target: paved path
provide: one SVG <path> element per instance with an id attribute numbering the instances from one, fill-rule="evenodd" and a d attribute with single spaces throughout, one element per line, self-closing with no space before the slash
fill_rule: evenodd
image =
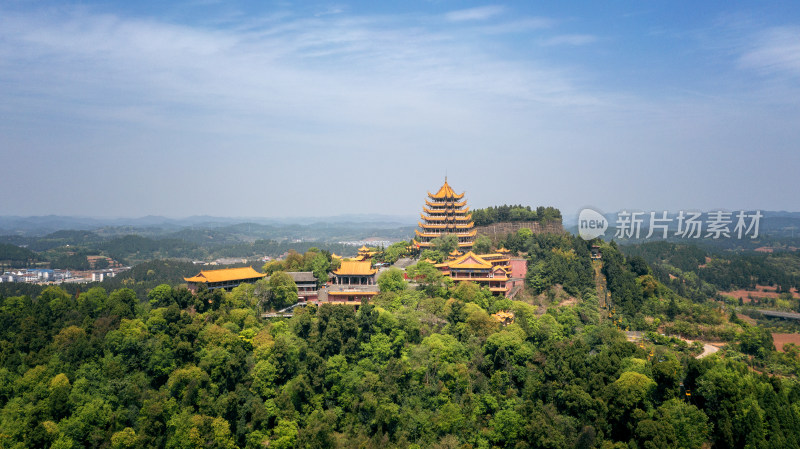
<path id="1" fill-rule="evenodd" d="M 695 357 L 697 359 L 701 359 L 715 353 L 719 351 L 720 348 L 712 344 L 703 341 L 699 341 L 699 343 L 703 344 L 703 352 Z M 643 332 L 635 331 L 625 331 L 626 339 L 631 342 L 636 342 L 641 341 L 644 337 Z M 690 345 L 696 341 L 678 337 Z"/>
<path id="2" fill-rule="evenodd" d="M 781 318 L 790 319 L 800 320 L 800 313 L 786 312 L 774 311 L 757 309 L 761 314 L 766 316 L 773 317 L 777 317 Z"/>
<path id="3" fill-rule="evenodd" d="M 715 353 L 719 351 L 718 347 L 708 343 L 700 341 L 703 345 L 703 352 L 694 358 L 701 359 Z M 695 341 L 691 340 L 685 339 L 683 340 L 691 345 Z"/>

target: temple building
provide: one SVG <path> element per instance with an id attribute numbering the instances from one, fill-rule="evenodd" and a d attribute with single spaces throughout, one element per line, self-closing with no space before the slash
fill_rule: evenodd
<path id="1" fill-rule="evenodd" d="M 351 305 L 359 305 L 364 300 L 371 301 L 373 297 L 379 293 L 379 289 L 377 285 L 367 286 L 340 286 L 336 285 L 328 288 L 325 302 L 321 298 L 320 303 L 340 304 Z"/>
<path id="2" fill-rule="evenodd" d="M 249 266 L 241 268 L 233 268 L 213 270 L 203 270 L 195 276 L 183 279 L 187 282 L 187 287 L 192 293 L 196 293 L 200 285 L 205 285 L 209 290 L 222 289 L 229 291 L 243 283 L 253 283 L 265 277 L 267 274 L 259 273 Z"/>
<path id="3" fill-rule="evenodd" d="M 317 280 L 313 272 L 286 272 L 294 281 L 298 290 L 298 301 L 303 302 L 313 302 L 317 299 L 318 295 Z"/>
<path id="4" fill-rule="evenodd" d="M 340 267 L 332 273 L 332 283 L 338 285 L 375 285 L 377 269 L 372 268 L 370 261 L 351 261 L 345 260 L 341 262 Z"/>
<path id="5" fill-rule="evenodd" d="M 419 224 L 420 230 L 416 230 L 416 237 L 412 243 L 418 249 L 422 250 L 431 248 L 433 239 L 445 235 L 455 235 L 458 239 L 458 250 L 468 251 L 472 249 L 477 231 L 475 230 L 471 214 L 464 198 L 464 193 L 456 194 L 445 178 L 445 182 L 435 195 L 429 192 L 420 216 L 422 220 Z"/>
<path id="6" fill-rule="evenodd" d="M 449 277 L 456 283 L 469 281 L 474 282 L 483 287 L 487 287 L 493 294 L 507 296 L 511 288 L 510 280 L 511 266 L 509 256 L 502 254 L 495 254 L 477 255 L 470 251 L 462 256 L 450 261 L 435 265 L 444 275 Z"/>
<path id="7" fill-rule="evenodd" d="M 372 250 L 364 245 L 360 248 L 358 250 L 358 254 L 355 259 L 357 261 L 363 261 L 372 259 L 373 257 L 377 252 Z"/>
<path id="8" fill-rule="evenodd" d="M 379 293 L 379 288 L 376 282 L 376 277 L 377 269 L 372 268 L 370 261 L 343 260 L 340 267 L 332 273 L 332 283 L 320 292 L 319 303 L 325 303 L 355 305 L 359 305 L 362 300 L 370 300 Z"/>

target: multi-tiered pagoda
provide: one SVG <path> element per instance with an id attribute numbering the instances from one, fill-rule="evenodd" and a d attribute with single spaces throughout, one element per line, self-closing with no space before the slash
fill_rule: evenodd
<path id="1" fill-rule="evenodd" d="M 432 240 L 441 236 L 451 234 L 457 236 L 459 250 L 468 251 L 472 249 L 476 233 L 471 214 L 464 198 L 464 193 L 458 194 L 452 189 L 445 178 L 445 182 L 437 193 L 433 194 L 429 192 L 421 215 L 422 220 L 419 224 L 421 231 L 417 229 L 415 242 L 417 247 L 422 250 L 432 247 Z"/>

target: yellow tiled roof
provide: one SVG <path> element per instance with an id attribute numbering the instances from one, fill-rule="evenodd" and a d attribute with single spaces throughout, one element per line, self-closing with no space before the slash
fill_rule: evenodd
<path id="1" fill-rule="evenodd" d="M 378 270 L 371 268 L 371 262 L 367 261 L 342 261 L 340 268 L 333 272 L 337 275 L 371 275 L 376 273 Z"/>
<path id="2" fill-rule="evenodd" d="M 460 223 L 452 224 L 454 223 L 440 224 L 431 224 L 418 222 L 419 227 L 425 229 L 458 229 L 456 230 L 465 229 L 472 229 L 474 225 L 474 222 L 464 224 Z"/>
<path id="3" fill-rule="evenodd" d="M 464 255 L 452 261 L 442 264 L 451 268 L 464 269 L 491 269 L 492 265 L 471 251 L 469 251 Z"/>
<path id="4" fill-rule="evenodd" d="M 438 214 L 436 213 L 443 214 L 441 213 L 448 214 L 457 214 L 461 215 L 465 214 L 470 211 L 468 206 L 462 209 L 447 208 L 445 209 L 431 209 L 427 207 L 423 207 L 423 211 L 427 214 Z"/>
<path id="5" fill-rule="evenodd" d="M 423 220 L 430 221 L 444 221 L 448 220 L 463 221 L 468 221 L 472 219 L 472 214 L 464 215 L 458 215 L 450 217 L 444 216 L 427 216 L 421 213 L 420 212 L 420 216 Z"/>
<path id="6" fill-rule="evenodd" d="M 432 194 L 428 192 L 429 197 L 437 199 L 446 198 L 450 198 L 461 199 L 464 195 L 464 193 L 458 194 L 457 195 L 447 182 L 447 179 L 436 194 Z"/>
<path id="7" fill-rule="evenodd" d="M 440 202 L 431 202 L 427 199 L 426 198 L 425 203 L 426 205 L 432 207 L 442 207 L 440 206 L 444 205 L 447 207 L 455 207 L 459 208 L 465 206 L 468 202 L 465 200 L 457 202 L 450 201 Z"/>
<path id="8" fill-rule="evenodd" d="M 249 267 L 223 269 L 217 270 L 202 270 L 197 276 L 183 279 L 187 282 L 204 283 L 211 283 L 224 282 L 257 278 L 262 278 L 266 276 L 266 274 L 260 273 Z"/>
<path id="9" fill-rule="evenodd" d="M 364 245 L 357 250 L 361 252 L 364 251 L 369 251 L 369 248 Z"/>

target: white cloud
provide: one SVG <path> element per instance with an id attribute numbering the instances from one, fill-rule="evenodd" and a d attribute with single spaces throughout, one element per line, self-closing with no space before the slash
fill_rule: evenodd
<path id="1" fill-rule="evenodd" d="M 745 47 L 744 51 L 739 60 L 740 66 L 757 70 L 763 73 L 774 74 L 787 74 L 793 76 L 800 76 L 800 27 L 774 27 L 758 33 Z"/>
<path id="2" fill-rule="evenodd" d="M 489 19 L 502 13 L 506 10 L 501 6 L 486 6 L 452 11 L 445 15 L 446 20 L 453 22 L 476 21 L 481 21 Z"/>
<path id="3" fill-rule="evenodd" d="M 542 43 L 543 46 L 555 46 L 562 45 L 579 46 L 593 43 L 597 41 L 597 37 L 592 35 L 584 34 L 568 34 L 566 35 L 560 35 L 545 39 Z"/>
<path id="4" fill-rule="evenodd" d="M 473 102 L 530 102 L 560 104 L 597 102 L 571 87 L 568 75 L 553 67 L 531 61 L 502 60 L 490 55 L 492 48 L 465 42 L 455 31 L 448 34 L 382 18 L 337 16 L 286 19 L 243 30 L 207 29 L 101 15 L 74 13 L 56 18 L 45 15 L 6 15 L 0 22 L 0 52 L 4 55 L 0 70 L 31 91 L 78 114 L 165 123 L 178 123 L 188 119 L 174 113 L 183 108 L 187 117 L 224 114 L 241 115 L 251 120 L 258 116 L 277 116 L 321 123 L 358 122 L 386 125 L 407 122 L 435 113 L 444 118 L 458 109 L 483 109 Z M 77 98 L 85 100 L 76 105 L 68 104 Z M 404 110 L 404 114 L 388 113 L 392 110 Z M 414 97 L 420 104 L 407 101 Z"/>
<path id="5" fill-rule="evenodd" d="M 484 206 L 500 201 L 529 203 L 540 199 L 508 198 L 508 179 L 515 179 L 515 195 L 558 192 L 542 201 L 603 204 L 584 195 L 569 172 L 601 172 L 632 185 L 647 184 L 653 158 L 665 159 L 671 174 L 686 170 L 700 180 L 710 147 L 738 153 L 753 142 L 788 146 L 798 138 L 790 124 L 797 114 L 783 114 L 778 122 L 770 110 L 751 112 L 746 104 L 697 98 L 668 101 L 658 87 L 636 95 L 605 90 L 593 81 L 593 68 L 579 61 L 539 59 L 533 47 L 558 31 L 553 19 L 526 17 L 481 21 L 475 12 L 456 27 L 441 27 L 440 16 L 364 16 L 350 13 L 300 17 L 290 13 L 245 19 L 215 27 L 180 25 L 160 21 L 71 10 L 59 12 L 0 13 L 0 148 L 43 153 L 0 177 L 0 188 L 8 190 L 25 183 L 29 172 L 53 182 L 35 196 L 52 199 L 51 206 L 72 207 L 71 197 L 92 197 L 97 185 L 117 185 L 118 179 L 136 187 L 114 190 L 114 214 L 133 215 L 148 213 L 261 215 L 300 215 L 351 212 L 397 212 L 396 200 L 417 211 L 421 194 L 408 185 L 420 177 L 437 181 L 445 166 L 453 173 L 487 172 L 485 177 L 470 177 L 481 185 L 463 186 Z M 590 35 L 552 35 L 551 45 L 591 44 Z M 215 209 L 196 211 L 185 200 L 201 192 Z M 599 187 L 604 196 L 627 195 L 617 186 Z M 392 189 L 364 197 L 364 185 Z M 518 37 L 499 34 L 510 30 L 535 31 Z M 298 173 L 307 178 L 287 196 L 285 186 L 296 186 Z M 25 211 L 28 203 L 8 206 L 7 211 Z M 727 172 L 732 180 L 743 174 L 732 165 Z M 338 198 L 345 200 L 326 198 L 334 184 Z M 485 18 L 500 16 L 500 12 L 482 11 Z M 401 172 L 403 176 L 386 176 L 386 170 Z M 630 157 L 638 157 L 642 162 L 629 166 Z M 738 186 L 717 176 L 725 187 Z M 758 168 L 766 159 L 747 162 Z M 266 211 L 252 209 L 263 202 Z M 87 203 L 85 213 L 97 210 Z"/>

